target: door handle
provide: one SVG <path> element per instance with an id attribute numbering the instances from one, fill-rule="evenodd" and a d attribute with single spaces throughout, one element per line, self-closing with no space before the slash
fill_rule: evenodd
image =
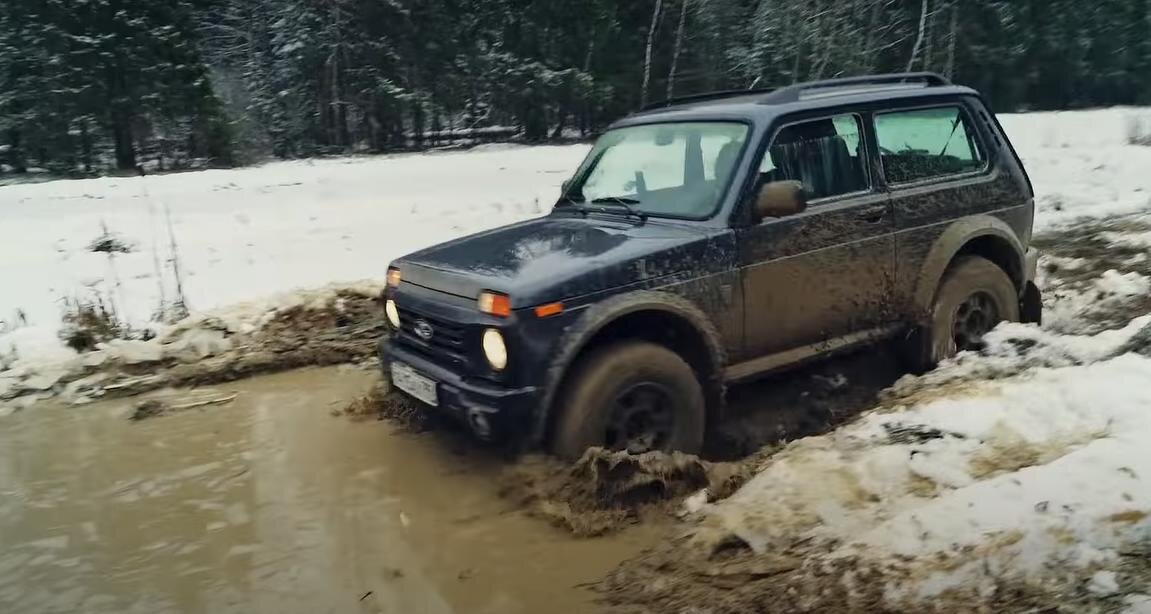
<path id="1" fill-rule="evenodd" d="M 886 216 L 888 208 L 886 204 L 881 206 L 875 206 L 863 209 L 857 212 L 856 217 L 860 220 L 869 223 L 880 223 Z"/>

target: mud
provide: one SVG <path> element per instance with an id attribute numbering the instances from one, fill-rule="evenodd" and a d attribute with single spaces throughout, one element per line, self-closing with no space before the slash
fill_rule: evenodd
<path id="1" fill-rule="evenodd" d="M 532 514 L 583 538 L 604 535 L 647 520 L 656 522 L 684 514 L 684 500 L 703 491 L 704 501 L 713 501 L 727 497 L 754 474 L 754 461 L 735 463 L 711 463 L 689 454 L 653 452 L 637 456 L 595 448 L 589 450 L 572 466 L 544 456 L 529 457 L 509 466 L 502 480 L 501 495 Z"/>
<path id="2" fill-rule="evenodd" d="M 386 420 L 405 431 L 416 433 L 423 432 L 435 426 L 449 427 L 445 420 L 437 420 L 435 415 L 417 401 L 392 390 L 386 381 L 377 381 L 368 393 L 353 400 L 334 414 L 343 415 L 358 420 L 369 419 Z"/>
<path id="3" fill-rule="evenodd" d="M 1151 261 L 1146 236 L 1151 236 L 1151 216 L 1139 214 L 1082 223 L 1068 229 L 1035 237 L 1032 243 L 1042 254 L 1040 275 L 1043 279 L 1045 308 L 1050 309 L 1069 295 L 1097 292 L 1094 303 L 1075 315 L 1072 331 L 1059 331 L 1092 334 L 1106 329 L 1119 327 L 1135 317 L 1151 312 L 1151 292 L 1116 298 L 1095 290 L 1092 285 L 1107 271 L 1151 276 Z"/>
<path id="4" fill-rule="evenodd" d="M 611 573 L 597 587 L 605 603 L 614 611 L 635 613 L 706 612 L 710 614 L 778 612 L 847 613 L 881 613 L 928 612 L 951 613 L 1022 612 L 1071 613 L 1123 611 L 1122 596 L 1100 596 L 1089 591 L 1090 571 L 1065 584 L 1051 585 L 1031 584 L 989 576 L 977 585 L 950 589 L 929 600 L 914 600 L 900 588 L 914 575 L 932 571 L 897 561 L 880 565 L 852 555 L 831 554 L 837 544 L 798 542 L 764 555 L 755 555 L 739 541 L 718 542 L 709 550 L 690 546 L 699 536 L 688 533 L 632 559 Z M 1151 567 L 1134 552 L 1129 556 L 1125 579 L 1146 578 Z"/>
<path id="5" fill-rule="evenodd" d="M 137 410 L 134 401 L 103 401 L 81 408 L 47 402 L 0 420 L 0 612 L 577 612 L 594 610 L 594 594 L 582 587 L 656 541 L 658 526 L 637 526 L 606 539 L 577 539 L 525 513 L 496 491 L 506 478 L 506 460 L 479 448 L 451 448 L 438 433 L 402 433 L 387 420 L 355 421 L 331 415 L 370 390 L 377 376 L 357 369 L 323 368 L 255 378 L 223 387 L 151 393 L 136 401 L 156 400 L 165 409 L 235 395 L 231 402 L 187 407 L 138 422 L 126 419 Z"/>
<path id="6" fill-rule="evenodd" d="M 766 448 L 807 436 L 825 433 L 849 421 L 877 404 L 881 392 L 906 373 L 895 355 L 885 344 L 824 361 L 764 379 L 732 387 L 728 391 L 728 406 L 724 419 L 708 435 L 703 456 L 709 460 L 733 461 L 762 456 Z"/>

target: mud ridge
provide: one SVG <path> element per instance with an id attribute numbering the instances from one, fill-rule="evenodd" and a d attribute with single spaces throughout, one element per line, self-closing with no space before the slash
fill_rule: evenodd
<path id="1" fill-rule="evenodd" d="M 713 614 L 765 612 L 853 613 L 954 612 L 1101 612 L 1122 610 L 1127 594 L 1100 594 L 1091 590 L 1091 570 L 1082 570 L 1054 582 L 1034 583 L 988 572 L 981 582 L 949 588 L 928 598 L 910 593 L 904 588 L 914 579 L 937 569 L 920 561 L 893 559 L 881 562 L 859 555 L 836 553 L 837 543 L 801 540 L 759 556 L 735 536 L 715 536 L 688 532 L 620 565 L 595 587 L 603 603 L 615 611 L 639 613 L 706 611 Z M 1134 554 L 1127 556 L 1122 584 L 1136 587 L 1151 574 L 1151 565 Z"/>
<path id="2" fill-rule="evenodd" d="M 190 319 L 167 333 L 167 337 L 150 341 L 119 341 L 97 351 L 82 354 L 48 385 L 21 385 L 10 390 L 0 401 L 14 403 L 17 408 L 28 402 L 59 395 L 69 402 L 83 402 L 94 399 L 132 396 L 168 387 L 196 387 L 229 382 L 249 377 L 305 367 L 374 362 L 376 343 L 384 330 L 382 311 L 374 294 L 348 289 L 333 292 L 323 300 L 294 306 L 273 312 L 255 330 L 237 330 L 215 318 Z"/>
<path id="3" fill-rule="evenodd" d="M 699 503 L 728 497 L 753 475 L 759 456 L 740 462 L 712 463 L 688 454 L 655 452 L 638 455 L 592 447 L 573 465 L 543 455 L 526 457 L 507 469 L 502 479 L 501 494 L 541 518 L 578 536 L 591 537 L 609 534 L 651 516 L 684 515 L 684 500 L 690 497 Z"/>

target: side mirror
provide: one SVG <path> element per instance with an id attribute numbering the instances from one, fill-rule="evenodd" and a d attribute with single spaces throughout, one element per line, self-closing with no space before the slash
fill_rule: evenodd
<path id="1" fill-rule="evenodd" d="M 755 212 L 757 221 L 767 218 L 780 218 L 800 213 L 806 210 L 808 197 L 802 183 L 793 180 L 777 181 L 764 184 L 760 186 L 755 205 Z"/>

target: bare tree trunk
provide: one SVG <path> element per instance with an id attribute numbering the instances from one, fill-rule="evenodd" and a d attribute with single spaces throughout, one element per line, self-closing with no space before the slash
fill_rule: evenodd
<path id="1" fill-rule="evenodd" d="M 839 31 L 838 26 L 841 20 L 830 12 L 834 9 L 828 8 L 827 13 L 831 22 L 822 43 L 823 49 L 819 57 L 813 72 L 812 80 L 817 80 L 821 79 L 831 56 L 833 45 L 839 38 Z"/>
<path id="2" fill-rule="evenodd" d="M 644 68 L 641 92 L 641 106 L 645 106 L 648 101 L 648 95 L 650 80 L 651 65 L 655 35 L 662 6 L 662 0 L 656 0 L 650 25 L 646 43 Z"/>
<path id="3" fill-rule="evenodd" d="M 924 39 L 921 66 L 922 70 L 931 70 L 934 58 L 935 20 L 937 8 L 928 13 L 926 20 L 926 26 L 924 30 Z"/>
<path id="4" fill-rule="evenodd" d="M 588 37 L 588 44 L 583 65 L 583 72 L 590 73 L 596 40 L 596 29 L 594 25 Z"/>
<path id="5" fill-rule="evenodd" d="M 924 38 L 926 26 L 926 20 L 929 7 L 929 0 L 923 0 L 918 29 L 918 34 L 910 57 L 905 71 L 910 72 L 919 54 Z"/>
<path id="6" fill-rule="evenodd" d="M 674 94 L 674 86 L 679 57 L 681 52 L 687 14 L 690 0 L 681 0 L 681 10 L 675 38 L 672 61 L 667 84 L 666 98 L 670 100 Z"/>
<path id="7" fill-rule="evenodd" d="M 958 10 L 959 0 L 952 0 L 950 7 L 950 30 L 948 40 L 947 59 L 945 69 L 945 75 L 949 80 L 953 78 L 955 62 L 955 55 L 958 32 Z"/>
<path id="8" fill-rule="evenodd" d="M 875 66 L 875 32 L 878 30 L 881 5 L 877 0 L 872 0 L 872 4 L 866 31 L 862 62 L 864 68 L 863 73 L 869 73 L 873 71 Z"/>

